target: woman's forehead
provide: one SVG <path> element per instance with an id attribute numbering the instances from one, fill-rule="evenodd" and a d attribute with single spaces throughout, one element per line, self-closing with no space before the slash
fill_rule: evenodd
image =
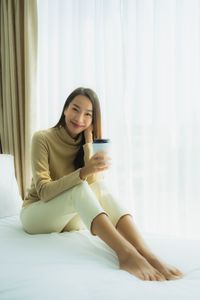
<path id="1" fill-rule="evenodd" d="M 71 105 L 76 105 L 80 107 L 81 108 L 88 110 L 92 110 L 93 107 L 92 104 L 91 100 L 86 96 L 82 95 L 79 95 L 77 96 L 72 100 Z"/>

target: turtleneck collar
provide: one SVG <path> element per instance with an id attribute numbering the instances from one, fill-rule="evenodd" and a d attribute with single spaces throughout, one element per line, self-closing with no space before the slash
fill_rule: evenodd
<path id="1" fill-rule="evenodd" d="M 58 128 L 57 129 L 57 133 L 61 140 L 68 144 L 73 146 L 76 145 L 80 145 L 82 137 L 82 134 L 79 135 L 78 138 L 72 138 L 68 133 L 64 127 L 60 127 Z"/>

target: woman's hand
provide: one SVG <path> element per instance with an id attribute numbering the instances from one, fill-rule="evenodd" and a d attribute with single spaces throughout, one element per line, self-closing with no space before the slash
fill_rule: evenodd
<path id="1" fill-rule="evenodd" d="M 92 156 L 85 166 L 81 168 L 80 173 L 80 178 L 84 180 L 85 179 L 89 176 L 94 174 L 100 172 L 107 170 L 110 167 L 111 163 L 110 164 L 111 159 L 107 154 L 106 152 L 97 152 L 96 154 Z"/>
<path id="2" fill-rule="evenodd" d="M 88 143 L 92 143 L 93 141 L 93 134 L 92 133 L 93 129 L 93 125 L 91 124 L 84 132 L 85 142 Z"/>

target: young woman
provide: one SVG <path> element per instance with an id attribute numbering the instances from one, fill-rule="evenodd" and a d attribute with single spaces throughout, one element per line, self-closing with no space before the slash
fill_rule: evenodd
<path id="1" fill-rule="evenodd" d="M 26 232 L 32 234 L 59 232 L 74 230 L 78 230 L 86 226 L 90 232 L 100 238 L 115 251 L 119 261 L 120 268 L 143 280 L 161 281 L 181 278 L 182 274 L 179 270 L 166 264 L 156 257 L 145 243 L 133 222 L 131 214 L 117 202 L 104 185 L 100 175 L 110 167 L 110 159 L 105 152 L 99 152 L 94 155 L 92 153 L 92 143 L 94 138 L 101 138 L 101 117 L 99 101 L 96 94 L 89 88 L 78 88 L 71 93 L 66 101 L 59 121 L 53 128 L 37 132 L 33 135 L 31 156 L 33 177 L 31 186 L 24 201 L 20 216 L 23 227 Z"/>

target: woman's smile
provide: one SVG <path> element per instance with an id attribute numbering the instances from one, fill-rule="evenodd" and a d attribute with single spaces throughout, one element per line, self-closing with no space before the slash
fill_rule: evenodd
<path id="1" fill-rule="evenodd" d="M 71 124 L 76 128 L 84 128 L 86 126 L 78 124 L 72 121 L 71 120 Z"/>

